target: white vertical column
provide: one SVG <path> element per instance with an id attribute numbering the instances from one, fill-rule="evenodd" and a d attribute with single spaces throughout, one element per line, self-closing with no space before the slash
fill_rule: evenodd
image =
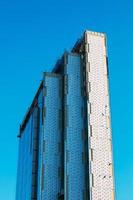
<path id="1" fill-rule="evenodd" d="M 90 189 L 90 194 L 91 200 L 114 200 L 114 188 L 113 179 L 112 156 L 112 142 L 110 122 L 110 113 L 109 100 L 108 81 L 107 66 L 106 43 L 106 39 L 105 34 L 87 31 L 85 33 L 85 40 L 86 62 L 87 81 L 88 99 L 88 103 L 87 101 L 88 109 L 88 124 L 89 134 L 88 138 L 89 142 L 89 157 Z"/>

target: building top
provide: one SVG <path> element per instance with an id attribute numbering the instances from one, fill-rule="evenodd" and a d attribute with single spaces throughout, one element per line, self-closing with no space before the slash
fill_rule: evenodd
<path id="1" fill-rule="evenodd" d="M 44 72 L 44 75 L 48 75 L 52 76 L 49 74 L 54 73 L 58 73 L 62 67 L 62 63 L 63 65 L 65 61 L 64 59 L 64 55 L 69 54 L 75 54 L 73 55 L 80 54 L 81 52 L 81 48 L 84 41 L 84 37 L 85 33 L 92 34 L 90 35 L 95 35 L 103 37 L 106 37 L 106 34 L 105 33 L 95 32 L 87 30 L 86 30 L 81 38 L 77 40 L 77 41 L 71 50 L 71 52 L 65 52 L 61 58 L 57 60 L 57 61 L 51 73 L 47 72 Z M 18 136 L 19 137 L 21 137 L 22 132 L 23 132 L 28 121 L 34 109 L 37 104 L 37 100 L 40 93 L 43 87 L 43 79 L 36 94 L 31 105 L 28 110 L 20 126 L 20 132 Z M 58 77 L 58 74 L 57 75 Z"/>
<path id="2" fill-rule="evenodd" d="M 43 81 L 42 81 L 36 94 L 31 105 L 28 110 L 20 126 L 20 132 L 18 136 L 19 137 L 21 137 L 21 135 L 23 131 L 24 130 L 27 123 L 30 117 L 33 112 L 34 109 L 37 104 L 37 100 L 40 93 L 43 87 Z"/>
<path id="3" fill-rule="evenodd" d="M 87 30 L 84 32 L 92 35 L 95 35 L 105 37 L 107 35 L 105 33 L 101 32 L 96 32 Z"/>
<path id="4" fill-rule="evenodd" d="M 37 91 L 37 92 L 30 107 L 29 108 L 20 126 L 20 132 L 18 136 L 19 137 L 21 137 L 22 133 L 24 130 L 28 121 L 29 121 L 29 119 L 33 112 L 35 107 L 36 107 L 38 102 L 38 98 L 40 94 L 40 93 L 43 88 L 44 78 L 43 79 L 43 80 L 42 80 L 38 90 Z M 61 77 L 61 75 L 59 74 L 57 74 L 49 72 L 44 72 L 44 77 L 46 76 L 51 77 Z"/>

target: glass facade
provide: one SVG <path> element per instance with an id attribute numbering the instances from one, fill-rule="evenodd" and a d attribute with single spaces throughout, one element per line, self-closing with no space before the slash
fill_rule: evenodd
<path id="1" fill-rule="evenodd" d="M 52 199 L 57 199 L 59 194 L 60 194 L 61 189 L 62 169 L 62 162 L 61 164 L 62 158 L 61 159 L 62 151 L 62 138 L 61 140 L 62 132 L 62 100 L 61 98 L 62 76 L 51 73 L 45 73 L 44 78 L 44 90 L 45 96 L 44 100 L 43 113 L 43 146 L 42 167 L 42 198 L 43 199 L 47 200 Z"/>
<path id="2" fill-rule="evenodd" d="M 18 171 L 17 190 L 16 199 L 26 199 L 26 200 L 30 199 L 34 196 L 36 196 L 35 191 L 37 189 L 33 188 L 36 187 L 37 171 L 37 162 L 38 156 L 37 157 L 38 148 L 37 150 L 38 143 L 37 139 L 38 137 L 38 119 L 39 109 L 37 108 L 35 108 L 26 126 L 20 141 L 19 146 L 19 156 Z"/>
<path id="3" fill-rule="evenodd" d="M 26 200 L 31 199 L 31 191 L 32 173 L 32 160 L 31 143 L 31 139 L 32 141 L 31 135 L 30 133 L 32 132 L 33 116 L 31 116 L 27 125 L 24 131 L 24 133 L 19 142 L 19 157 L 18 170 L 18 174 L 17 187 L 16 200 L 18 199 L 20 200 L 24 199 Z"/>
<path id="4" fill-rule="evenodd" d="M 40 93 L 38 97 L 34 103 L 35 103 L 35 105 L 32 110 L 28 119 L 26 117 L 25 120 L 28 120 L 24 126 L 20 128 L 20 133 L 19 138 L 20 136 L 19 145 L 19 153 L 18 166 L 17 179 L 16 200 L 22 200 L 37 199 L 38 194 L 37 193 L 37 189 L 39 178 L 38 180 L 39 172 L 39 162 L 40 158 L 39 154 L 40 154 L 39 148 L 40 146 L 39 141 L 41 134 L 41 125 L 42 127 L 41 120 L 42 100 L 42 93 L 40 90 Z"/>
<path id="5" fill-rule="evenodd" d="M 62 108 L 62 76 L 52 73 L 44 73 L 43 86 L 39 92 L 38 96 L 34 101 L 32 110 L 29 112 L 24 121 L 24 126 L 21 131 L 19 143 L 19 151 L 18 170 L 17 183 L 16 196 L 16 200 L 20 200 L 38 199 L 38 200 L 45 199 L 47 200 L 52 199 L 57 199 L 59 195 L 60 197 L 63 179 L 63 146 L 62 139 L 63 135 Z"/>
<path id="6" fill-rule="evenodd" d="M 86 187 L 85 186 L 85 172 L 86 174 L 85 167 L 86 158 L 85 155 L 84 136 L 83 136 L 85 128 L 84 119 L 85 105 L 84 101 L 84 97 L 82 93 L 83 88 L 82 87 L 83 84 L 82 79 L 82 74 L 81 59 L 79 55 L 73 54 L 69 54 L 65 56 L 67 61 L 65 68 L 65 83 L 67 88 L 65 94 L 65 128 L 65 141 L 64 139 L 65 145 L 65 169 L 64 173 L 65 179 L 65 199 L 71 199 L 69 200 L 78 199 L 83 199 L 85 194 Z"/>

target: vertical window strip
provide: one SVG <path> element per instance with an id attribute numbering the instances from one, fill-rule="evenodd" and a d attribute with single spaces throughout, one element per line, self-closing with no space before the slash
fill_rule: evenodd
<path id="1" fill-rule="evenodd" d="M 45 152 L 46 148 L 45 150 L 46 147 L 46 143 L 44 139 L 43 141 L 43 152 Z"/>
<path id="2" fill-rule="evenodd" d="M 88 89 L 87 87 L 86 97 L 89 102 L 89 94 Z"/>
<path id="3" fill-rule="evenodd" d="M 68 56 L 66 52 L 64 55 L 64 65 L 66 66 L 68 63 Z"/>
<path id="4" fill-rule="evenodd" d="M 90 114 L 92 114 L 92 106 L 90 102 Z"/>
<path id="5" fill-rule="evenodd" d="M 88 54 L 90 51 L 90 44 L 88 42 Z"/>
<path id="6" fill-rule="evenodd" d="M 108 78 L 109 76 L 109 70 L 108 61 L 108 57 L 106 55 L 106 61 L 107 73 Z"/>
<path id="7" fill-rule="evenodd" d="M 32 114 L 31 123 L 31 132 L 30 137 L 31 135 L 30 146 L 30 154 L 32 151 L 33 139 L 33 127 L 32 129 L 33 125 L 33 116 Z"/>
<path id="8" fill-rule="evenodd" d="M 68 77 L 67 73 L 64 77 L 64 91 L 67 96 L 68 93 Z"/>
<path id="9" fill-rule="evenodd" d="M 81 64 L 80 69 L 80 84 L 82 88 L 83 82 L 83 66 Z"/>
<path id="10" fill-rule="evenodd" d="M 68 200 L 68 196 L 69 198 L 68 194 L 69 190 L 68 191 L 69 181 L 69 176 L 67 174 L 66 179 L 66 199 Z"/>
<path id="11" fill-rule="evenodd" d="M 88 83 L 89 79 L 89 74 L 87 70 L 86 72 L 86 83 Z"/>
<path id="12" fill-rule="evenodd" d="M 62 110 L 60 108 L 59 113 L 59 130 L 63 131 L 62 130 Z"/>
<path id="13" fill-rule="evenodd" d="M 70 151 L 66 150 L 66 162 L 69 162 L 69 152 Z"/>
<path id="14" fill-rule="evenodd" d="M 93 161 L 93 149 L 91 149 L 91 161 Z"/>
<path id="15" fill-rule="evenodd" d="M 91 82 L 87 83 L 89 84 L 89 92 L 91 92 Z"/>
<path id="16" fill-rule="evenodd" d="M 88 60 L 88 53 L 87 52 L 85 58 L 85 62 L 87 65 L 89 61 Z"/>
<path id="17" fill-rule="evenodd" d="M 92 137 L 93 133 L 92 129 L 92 125 L 90 125 L 90 137 Z"/>
<path id="18" fill-rule="evenodd" d="M 91 174 L 92 186 L 93 188 L 94 186 L 94 176 L 95 175 Z"/>
<path id="19" fill-rule="evenodd" d="M 41 184 L 41 189 L 44 190 L 44 164 L 42 164 L 42 171 Z"/>
<path id="20" fill-rule="evenodd" d="M 46 108 L 47 107 L 43 106 L 42 111 L 42 123 L 43 121 L 46 116 Z"/>
<path id="21" fill-rule="evenodd" d="M 88 43 L 85 43 L 85 52 L 88 53 Z"/>
<path id="22" fill-rule="evenodd" d="M 48 87 L 44 86 L 44 96 L 48 95 L 47 94 L 47 88 Z"/>
<path id="23" fill-rule="evenodd" d="M 83 85 L 85 88 L 86 84 L 86 73 L 87 72 L 83 71 Z"/>
<path id="24" fill-rule="evenodd" d="M 90 72 L 90 62 L 88 62 L 87 65 L 88 72 Z"/>
<path id="25" fill-rule="evenodd" d="M 80 84 L 81 92 L 81 96 L 84 96 L 84 75 L 83 66 L 81 64 L 80 69 Z"/>
<path id="26" fill-rule="evenodd" d="M 65 108 L 65 127 L 69 126 L 68 125 L 68 120 L 69 122 L 68 115 L 68 105 L 66 105 Z"/>

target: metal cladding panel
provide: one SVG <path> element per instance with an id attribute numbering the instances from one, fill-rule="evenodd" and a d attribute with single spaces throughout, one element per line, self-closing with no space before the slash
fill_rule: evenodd
<path id="1" fill-rule="evenodd" d="M 42 176 L 42 200 L 57 200 L 59 194 L 61 190 L 61 172 L 62 174 L 61 167 L 62 167 L 61 162 L 61 139 L 61 132 L 62 130 L 60 126 L 60 120 L 61 116 L 60 115 L 62 111 L 62 103 L 60 95 L 61 80 L 61 76 L 58 75 L 58 76 L 52 73 L 47 73 L 44 77 L 44 90 L 45 96 L 44 100 L 43 115 L 44 120 L 43 131 L 44 136 L 43 137 L 43 145 Z"/>
<path id="2" fill-rule="evenodd" d="M 31 199 L 31 189 L 32 171 L 32 154 L 30 150 L 31 135 L 30 134 L 32 127 L 32 119 L 31 117 L 19 142 L 19 155 L 18 168 L 17 185 L 16 196 L 16 200 Z M 29 131 L 30 129 L 30 133 Z"/>
<path id="3" fill-rule="evenodd" d="M 41 180 L 42 176 L 41 178 L 42 167 L 41 169 L 42 163 L 42 159 L 43 151 L 42 153 L 43 145 L 43 122 L 42 115 L 43 111 L 44 95 L 43 90 L 44 92 L 43 87 L 38 98 L 38 102 L 39 114 L 40 114 L 39 119 L 39 128 L 40 126 L 38 133 L 38 145 L 39 143 L 38 148 L 38 175 L 37 190 L 37 200 L 41 200 L 41 182 L 42 178 Z"/>
<path id="4" fill-rule="evenodd" d="M 27 200 L 32 199 L 36 199 L 37 197 L 37 168 L 38 164 L 37 157 L 38 157 L 37 152 L 37 138 L 38 132 L 37 122 L 39 118 L 38 117 L 38 108 L 35 108 L 28 121 L 21 137 L 19 143 L 19 153 L 18 168 L 17 183 L 16 196 L 16 200 L 23 200 L 23 199 Z M 32 166 L 36 166 L 36 169 Z M 34 169 L 34 173 L 33 175 L 33 171 Z"/>
<path id="5" fill-rule="evenodd" d="M 64 171 L 65 181 L 65 196 L 64 200 L 83 200 L 84 198 L 86 186 L 85 188 L 85 152 L 83 134 L 85 126 L 84 125 L 84 119 L 82 115 L 83 114 L 84 106 L 84 101 L 82 95 L 82 91 L 81 70 L 81 66 L 80 55 L 68 54 L 65 59 L 66 60 L 65 73 L 64 86 L 65 84 L 65 106 L 64 104 L 65 112 L 65 120 L 64 118 L 65 124 L 65 147 L 64 151 L 65 155 L 65 167 Z"/>
<path id="6" fill-rule="evenodd" d="M 112 165 L 112 141 L 111 137 L 110 116 L 109 100 L 108 81 L 108 77 L 106 47 L 106 39 L 104 34 L 86 31 L 85 36 L 85 47 L 86 61 L 87 83 L 87 93 L 89 94 L 88 103 L 88 112 L 89 144 L 89 148 L 90 172 L 89 170 L 90 176 L 90 200 L 113 200 L 114 198 L 113 170 Z"/>

